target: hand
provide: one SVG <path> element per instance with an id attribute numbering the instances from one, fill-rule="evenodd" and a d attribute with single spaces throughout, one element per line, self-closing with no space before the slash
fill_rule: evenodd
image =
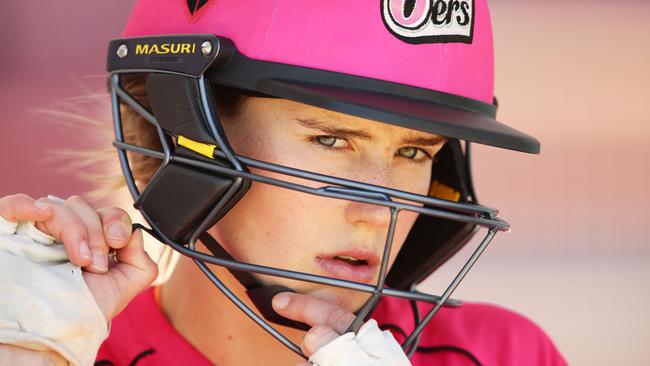
<path id="1" fill-rule="evenodd" d="M 399 344 L 390 332 L 381 330 L 375 320 L 370 320 L 361 326 L 356 334 L 346 333 L 348 328 L 355 318 L 355 315 L 339 307 L 307 295 L 285 292 L 275 296 L 273 300 L 273 306 L 276 312 L 283 316 L 312 326 L 301 342 L 301 348 L 304 353 L 314 365 L 331 366 L 412 366 Z M 312 365 L 309 363 L 302 363 L 298 366 Z"/>
<path id="2" fill-rule="evenodd" d="M 301 343 L 301 349 L 305 356 L 309 357 L 324 346 L 345 333 L 356 317 L 354 314 L 337 306 L 311 296 L 295 293 L 283 292 L 276 295 L 273 299 L 272 304 L 275 311 L 282 316 L 297 321 L 307 324 L 312 327 L 306 334 Z M 310 363 L 303 363 L 299 365 L 310 365 Z"/>
<path id="3" fill-rule="evenodd" d="M 124 210 L 112 207 L 96 210 L 80 196 L 72 196 L 62 204 L 45 198 L 35 200 L 26 195 L 19 194 L 0 198 L 0 216 L 12 222 L 35 221 L 38 229 L 54 237 L 64 245 L 70 261 L 84 269 L 84 279 L 108 322 L 127 305 L 131 299 L 150 284 L 157 277 L 157 266 L 144 251 L 142 234 L 139 230 L 131 234 L 131 219 Z M 109 265 L 107 257 L 109 250 L 116 250 L 117 263 Z"/>

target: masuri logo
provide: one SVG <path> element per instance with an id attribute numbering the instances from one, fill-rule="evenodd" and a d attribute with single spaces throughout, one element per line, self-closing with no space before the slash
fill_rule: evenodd
<path id="1" fill-rule="evenodd" d="M 164 43 L 162 44 L 136 44 L 136 48 L 135 51 L 136 55 L 162 55 L 175 54 L 192 54 L 196 52 L 196 44 L 192 43 Z"/>

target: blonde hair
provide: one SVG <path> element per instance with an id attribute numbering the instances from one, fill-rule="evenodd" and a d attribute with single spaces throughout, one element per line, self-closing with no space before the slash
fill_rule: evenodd
<path id="1" fill-rule="evenodd" d="M 84 194 L 94 205 L 100 206 L 111 205 L 124 208 L 136 223 L 144 221 L 138 211 L 130 205 L 131 199 L 127 193 L 125 179 L 121 172 L 115 149 L 111 144 L 114 137 L 109 111 L 108 94 L 88 94 L 83 97 L 71 98 L 63 101 L 63 106 L 45 109 L 39 109 L 34 112 L 58 119 L 65 128 L 76 130 L 80 135 L 92 137 L 94 141 L 89 148 L 59 149 L 49 158 L 50 162 L 56 160 L 57 165 L 64 163 L 61 170 L 65 172 L 73 172 L 77 176 L 91 183 L 92 189 Z M 158 151 L 163 151 L 156 127 L 123 101 L 120 105 L 124 138 L 127 143 Z M 178 255 L 171 248 L 145 236 L 145 248 L 154 261 L 158 263 L 159 275 L 155 283 L 164 282 L 171 272 Z M 132 173 L 138 189 L 142 192 L 160 165 L 162 160 L 141 154 L 127 153 Z M 235 89 L 219 86 L 214 86 L 215 103 L 221 117 L 233 118 L 239 114 L 245 96 Z M 122 86 L 145 108 L 150 109 L 150 104 L 147 96 L 146 79 L 144 74 L 123 77 Z"/>

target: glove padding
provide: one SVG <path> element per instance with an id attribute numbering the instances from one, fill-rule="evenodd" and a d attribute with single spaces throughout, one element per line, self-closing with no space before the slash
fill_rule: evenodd
<path id="1" fill-rule="evenodd" d="M 362 326 L 356 335 L 352 332 L 342 335 L 321 348 L 308 359 L 316 366 L 411 366 L 410 362 L 398 343 L 390 332 L 380 330 L 375 320 L 371 319 Z"/>
<path id="2" fill-rule="evenodd" d="M 0 344 L 9 344 L 36 351 L 56 351 L 71 364 L 80 366 L 93 365 L 99 347 L 108 334 L 107 322 L 85 282 L 80 268 L 70 263 L 63 245 L 57 243 L 54 238 L 36 229 L 33 222 L 16 224 L 0 218 Z"/>

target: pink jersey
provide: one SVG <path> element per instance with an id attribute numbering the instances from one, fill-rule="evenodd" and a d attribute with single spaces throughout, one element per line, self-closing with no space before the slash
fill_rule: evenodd
<path id="1" fill-rule="evenodd" d="M 472 303 L 466 303 L 459 308 L 446 308 L 440 311 L 421 335 L 420 350 L 411 359 L 413 366 L 466 366 L 470 365 L 497 366 L 546 366 L 567 365 L 551 341 L 542 330 L 529 320 L 510 311 L 491 305 Z M 99 350 L 96 366 L 166 366 L 177 365 L 208 366 L 212 365 L 207 359 L 175 330 L 165 317 L 158 305 L 151 287 L 136 297 L 123 312 L 113 320 L 110 335 Z M 380 325 L 398 327 L 408 331 L 412 328 L 413 320 L 408 303 L 399 299 L 385 298 L 372 316 Z M 396 339 L 403 339 L 397 330 Z"/>

